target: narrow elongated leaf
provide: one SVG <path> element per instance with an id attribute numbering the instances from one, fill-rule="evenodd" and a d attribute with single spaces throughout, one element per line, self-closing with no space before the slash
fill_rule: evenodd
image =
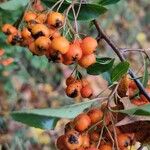
<path id="1" fill-rule="evenodd" d="M 117 111 L 123 113 L 130 115 L 134 115 L 145 116 L 150 116 L 150 104 L 146 104 L 146 105 L 135 107 L 130 109 L 122 110 Z"/>
<path id="2" fill-rule="evenodd" d="M 142 84 L 143 82 L 144 87 L 147 87 L 148 79 L 149 74 L 148 73 L 148 62 L 149 64 L 148 60 L 145 60 L 144 65 L 144 74 L 142 80 Z"/>
<path id="3" fill-rule="evenodd" d="M 11 11 L 16 10 L 22 7 L 24 7 L 28 4 L 29 0 L 9 0 L 11 1 L 7 1 L 5 2 L 0 4 L 0 8 L 4 10 L 8 10 Z"/>
<path id="4" fill-rule="evenodd" d="M 80 103 L 78 104 L 70 105 L 59 108 L 53 109 L 55 108 L 40 109 L 26 110 L 14 112 L 11 113 L 11 115 L 13 118 L 13 119 L 17 121 L 28 125 L 31 126 L 44 129 L 54 129 L 58 120 L 61 118 L 66 118 L 70 119 L 73 118 L 82 112 L 86 109 L 90 107 L 99 100 L 97 99 L 93 99 L 93 100 L 85 102 Z"/>
<path id="5" fill-rule="evenodd" d="M 80 12 L 78 16 L 77 20 L 82 21 L 90 21 L 97 18 L 100 15 L 106 12 L 108 10 L 103 6 L 98 4 L 94 4 L 88 3 L 86 4 L 82 4 L 81 9 L 80 7 Z M 69 6 L 70 4 L 68 2 L 64 2 L 61 6 L 59 10 L 60 12 L 64 12 Z M 53 1 L 46 0 L 42 0 L 43 3 L 50 8 L 56 3 Z M 72 9 L 69 12 L 68 16 L 70 20 L 74 20 L 74 17 Z M 74 7 L 75 12 L 77 12 L 79 8 L 79 4 L 76 4 Z M 88 14 L 87 12 L 88 9 Z"/>
<path id="6" fill-rule="evenodd" d="M 108 5 L 117 3 L 121 0 L 100 0 L 99 4 L 104 5 Z"/>
<path id="7" fill-rule="evenodd" d="M 87 68 L 87 73 L 93 75 L 98 75 L 107 71 L 111 69 L 114 63 L 114 60 L 116 59 L 112 58 L 104 57 L 102 58 L 98 58 L 96 59 L 96 63 L 92 65 Z"/>
<path id="8" fill-rule="evenodd" d="M 124 74 L 126 74 L 128 70 L 130 65 L 129 64 L 127 61 L 125 61 L 118 64 L 118 65 L 114 67 L 111 73 L 111 78 L 112 82 L 119 80 Z"/>

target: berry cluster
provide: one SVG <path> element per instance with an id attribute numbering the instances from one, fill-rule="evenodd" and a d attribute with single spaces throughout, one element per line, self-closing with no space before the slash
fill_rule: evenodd
<path id="1" fill-rule="evenodd" d="M 83 79 L 76 79 L 75 77 L 71 76 L 67 78 L 66 83 L 67 87 L 66 88 L 66 93 L 68 97 L 75 98 L 79 96 L 82 96 L 84 98 L 90 98 L 92 96 L 93 92 L 92 88 L 90 86 L 89 82 L 85 79 L 81 78 Z"/>
<path id="2" fill-rule="evenodd" d="M 40 56 L 45 55 L 49 61 L 51 61 L 55 63 L 62 63 L 66 65 L 70 65 L 76 63 L 80 65 L 81 67 L 86 68 L 96 62 L 96 58 L 94 52 L 95 51 L 97 46 L 97 42 L 94 38 L 90 37 L 86 37 L 82 39 L 78 38 L 76 38 L 72 41 L 71 42 L 67 40 L 67 38 L 61 35 L 61 28 L 63 27 L 65 20 L 65 18 L 61 13 L 52 11 L 48 13 L 36 13 L 31 11 L 27 11 L 24 15 L 24 20 L 25 24 L 22 30 L 21 31 L 17 30 L 17 28 L 10 24 L 5 24 L 2 29 L 3 32 L 7 35 L 8 35 L 7 40 L 8 43 L 14 45 L 20 45 L 26 47 L 35 55 Z M 69 81 L 70 83 L 69 84 L 67 80 L 67 85 L 66 92 L 68 96 L 74 98 L 78 96 L 81 91 L 81 96 L 84 98 L 89 98 L 92 94 L 92 90 L 88 83 L 82 80 L 78 81 L 80 80 L 71 79 L 73 81 Z M 66 79 L 70 80 L 70 78 Z"/>
<path id="3" fill-rule="evenodd" d="M 58 63 L 62 63 L 66 65 L 69 65 L 74 63 L 77 62 L 81 67 L 86 68 L 92 64 L 95 63 L 96 59 L 94 53 L 98 44 L 97 43 L 97 42 L 94 38 L 90 37 L 86 37 L 83 39 L 76 39 L 71 42 L 67 40 L 64 36 L 61 36 L 60 30 L 64 24 L 65 17 L 64 19 L 64 17 L 61 13 L 52 11 L 53 12 L 45 13 L 37 13 L 29 11 L 27 11 L 24 15 L 24 20 L 26 24 L 22 30 L 18 31 L 15 27 L 10 24 L 5 24 L 2 29 L 3 32 L 7 35 L 8 35 L 7 40 L 7 42 L 13 45 L 19 44 L 19 45 L 28 47 L 31 52 L 35 55 L 36 55 L 40 56 L 45 55 L 50 61 Z"/>
<path id="4" fill-rule="evenodd" d="M 113 145 L 112 138 L 115 139 L 114 128 L 116 133 L 117 145 L 119 146 L 120 150 L 128 150 L 128 147 L 133 144 L 134 136 L 134 134 L 130 133 L 122 133 L 119 128 L 113 126 L 111 123 L 110 115 L 107 113 L 101 108 L 92 108 L 86 113 L 82 113 L 80 114 L 71 121 L 66 124 L 65 127 L 64 132 L 65 134 L 60 136 L 57 140 L 56 144 L 58 149 L 61 150 L 113 150 Z"/>

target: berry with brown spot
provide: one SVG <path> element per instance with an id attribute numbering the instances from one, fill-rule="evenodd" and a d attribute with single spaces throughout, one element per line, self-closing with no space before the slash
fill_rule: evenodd
<path id="1" fill-rule="evenodd" d="M 76 79 L 72 76 L 69 76 L 66 80 L 66 84 L 67 86 L 73 83 L 75 83 Z"/>
<path id="2" fill-rule="evenodd" d="M 43 55 L 44 55 L 49 48 L 50 48 L 51 42 L 49 38 L 44 36 L 42 36 L 38 38 L 35 40 L 35 47 L 38 54 Z"/>
<path id="3" fill-rule="evenodd" d="M 15 34 L 17 33 L 17 30 L 13 25 L 9 24 L 4 24 L 2 28 L 2 32 L 6 34 L 6 35 Z"/>
<path id="4" fill-rule="evenodd" d="M 36 24 L 32 26 L 31 30 L 32 36 L 36 39 L 41 36 L 49 37 L 49 30 L 47 26 L 43 24 Z"/>
<path id="5" fill-rule="evenodd" d="M 50 12 L 48 15 L 47 20 L 47 24 L 56 28 L 59 28 L 63 26 L 64 22 L 64 17 L 61 13 L 57 12 Z"/>
<path id="6" fill-rule="evenodd" d="M 80 47 L 76 44 L 70 44 L 69 49 L 67 52 L 66 54 L 65 52 L 65 57 L 69 60 L 74 62 L 80 60 L 82 56 L 82 51 Z"/>
<path id="7" fill-rule="evenodd" d="M 81 83 L 80 82 L 76 82 L 74 83 L 73 83 L 67 86 L 66 91 L 66 95 L 69 97 L 74 98 L 79 96 L 81 88 Z"/>
<path id="8" fill-rule="evenodd" d="M 67 131 L 66 136 L 65 143 L 68 149 L 73 150 L 75 150 L 81 147 L 82 143 L 83 142 L 82 137 L 80 133 L 74 130 L 72 130 L 68 132 Z"/>

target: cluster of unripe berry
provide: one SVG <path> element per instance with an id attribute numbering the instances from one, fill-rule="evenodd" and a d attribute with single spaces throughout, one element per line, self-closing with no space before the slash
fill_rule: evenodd
<path id="1" fill-rule="evenodd" d="M 67 84 L 66 91 L 66 95 L 69 97 L 74 98 L 82 96 L 84 98 L 89 98 L 93 95 L 93 91 L 89 83 L 86 79 L 82 78 L 83 79 L 76 79 L 75 77 L 71 76 L 67 78 L 66 81 L 66 86 Z"/>
<path id="2" fill-rule="evenodd" d="M 95 63 L 96 59 L 94 54 L 94 50 L 95 52 L 97 46 L 97 42 L 94 38 L 90 37 L 86 37 L 83 39 L 76 39 L 70 42 L 67 38 L 61 35 L 61 30 L 59 30 L 63 27 L 65 20 L 65 18 L 61 13 L 52 11 L 48 13 L 36 13 L 31 11 L 27 11 L 24 15 L 24 20 L 25 24 L 22 30 L 21 31 L 17 30 L 14 26 L 10 24 L 6 24 L 2 27 L 2 31 L 7 35 L 8 35 L 7 40 L 7 42 L 13 45 L 17 44 L 23 46 L 28 47 L 31 52 L 35 55 L 40 56 L 45 55 L 50 61 L 58 63 L 62 63 L 66 65 L 69 65 L 74 63 L 78 63 L 81 67 L 86 68 L 92 64 Z"/>
<path id="3" fill-rule="evenodd" d="M 80 114 L 71 121 L 69 122 L 65 125 L 64 134 L 60 136 L 57 140 L 56 145 L 59 150 L 113 150 L 113 143 L 111 138 L 114 138 L 115 134 L 114 133 L 114 129 L 115 127 L 116 135 L 117 143 L 120 149 L 121 150 L 128 150 L 129 146 L 133 144 L 134 134 L 130 133 L 123 133 L 116 127 L 112 126 L 110 117 L 107 113 L 106 117 L 105 114 L 100 108 L 93 108 L 86 113 L 82 113 Z M 102 129 L 104 124 L 106 128 Z M 103 132 L 103 134 L 100 133 Z"/>

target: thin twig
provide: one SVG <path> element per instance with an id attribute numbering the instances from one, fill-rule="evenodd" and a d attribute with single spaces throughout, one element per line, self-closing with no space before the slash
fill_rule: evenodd
<path id="1" fill-rule="evenodd" d="M 126 60 L 123 55 L 120 51 L 120 49 L 107 35 L 103 30 L 96 20 L 93 21 L 93 22 L 98 32 L 98 37 L 104 39 L 107 43 L 113 50 L 117 55 L 122 62 Z M 144 87 L 140 81 L 140 79 L 139 81 L 133 71 L 129 68 L 129 71 L 128 72 L 133 79 L 134 77 L 134 80 L 136 84 L 140 91 L 140 93 L 144 95 L 148 100 L 149 101 L 150 101 L 150 97 L 147 92 L 146 92 Z"/>

